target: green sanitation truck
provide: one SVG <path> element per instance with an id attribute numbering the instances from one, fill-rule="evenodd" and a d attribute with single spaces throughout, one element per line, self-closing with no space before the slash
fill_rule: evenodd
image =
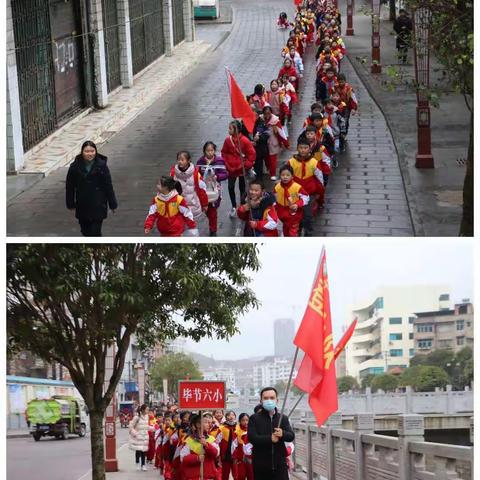
<path id="1" fill-rule="evenodd" d="M 30 433 L 33 437 L 35 441 L 39 441 L 43 436 L 52 436 L 63 439 L 67 439 L 70 434 L 75 434 L 84 437 L 87 431 L 88 419 L 86 409 L 82 400 L 74 397 L 57 395 L 49 399 L 35 399 L 29 402 L 27 408 L 27 414 L 30 424 Z"/>

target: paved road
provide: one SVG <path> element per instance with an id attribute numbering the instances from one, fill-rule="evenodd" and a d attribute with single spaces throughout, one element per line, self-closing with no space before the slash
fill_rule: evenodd
<path id="1" fill-rule="evenodd" d="M 65 441 L 45 437 L 38 442 L 30 438 L 7 439 L 7 480 L 25 480 L 29 479 L 42 480 L 86 480 L 90 478 L 89 473 L 91 468 L 90 449 L 90 438 L 88 433 L 84 438 L 73 436 Z M 121 447 L 128 439 L 127 429 L 117 428 L 117 448 Z"/>
<path id="2" fill-rule="evenodd" d="M 136 119 L 119 134 L 112 137 L 101 151 L 108 156 L 119 203 L 118 213 L 104 223 L 104 236 L 137 236 L 143 234 L 143 221 L 159 175 L 168 173 L 178 150 L 189 149 L 197 159 L 204 141 L 212 140 L 221 148 L 230 117 L 230 111 L 224 66 L 228 64 L 245 93 L 251 93 L 256 82 L 268 85 L 281 67 L 280 51 L 286 40 L 286 32 L 278 31 L 275 21 L 279 11 L 292 11 L 291 0 L 272 1 L 241 0 L 234 3 L 234 23 L 230 36 L 217 50 L 210 55 L 183 81 L 171 91 L 167 98 L 162 98 Z M 341 159 L 341 166 L 329 185 L 326 211 L 316 220 L 315 235 L 412 235 L 411 223 L 393 143 L 383 118 L 352 70 L 346 63 L 345 70 L 359 94 L 361 113 L 352 122 L 348 152 Z M 73 214 L 64 209 L 64 181 L 66 170 L 60 169 L 18 197 L 8 206 L 8 235 L 65 236 L 78 235 L 79 229 Z M 306 62 L 308 72 L 292 128 L 292 145 L 296 144 L 296 135 L 313 99 L 314 67 L 312 53 Z M 225 189 L 225 194 L 219 213 L 219 235 L 232 236 L 239 233 L 239 221 L 228 218 L 230 203 Z M 207 223 L 200 224 L 201 235 L 208 234 Z M 293 152 L 288 152 L 282 158 L 287 158 Z"/>

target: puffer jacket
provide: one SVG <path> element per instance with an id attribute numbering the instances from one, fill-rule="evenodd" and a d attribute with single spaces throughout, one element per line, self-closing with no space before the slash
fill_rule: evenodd
<path id="1" fill-rule="evenodd" d="M 130 424 L 129 429 L 129 446 L 130 450 L 147 452 L 149 444 L 149 437 L 148 433 L 150 430 L 154 431 L 154 427 L 149 425 L 149 420 L 148 416 L 135 415 Z"/>
<path id="2" fill-rule="evenodd" d="M 177 165 L 174 166 L 171 171 L 171 176 L 177 181 L 179 181 L 182 187 L 182 195 L 185 199 L 189 208 L 192 211 L 194 218 L 198 218 L 202 213 L 202 208 L 208 206 L 208 198 L 205 184 L 200 173 L 199 169 L 192 164 L 190 164 L 186 171 L 181 171 Z"/>

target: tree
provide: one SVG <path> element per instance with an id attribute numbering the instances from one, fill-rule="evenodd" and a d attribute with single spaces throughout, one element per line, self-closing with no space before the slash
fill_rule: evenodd
<path id="1" fill-rule="evenodd" d="M 361 379 L 361 388 L 365 390 L 367 387 L 371 387 L 372 381 L 377 376 L 373 374 L 369 374 L 367 375 Z"/>
<path id="2" fill-rule="evenodd" d="M 398 387 L 398 379 L 396 376 L 389 374 L 381 374 L 377 375 L 373 378 L 371 383 L 372 391 L 375 392 L 380 389 L 386 392 L 393 391 Z"/>
<path id="3" fill-rule="evenodd" d="M 417 391 L 434 391 L 435 387 L 444 388 L 449 382 L 449 375 L 441 368 L 436 366 L 420 365 L 410 367 L 405 370 L 401 377 L 401 384 L 412 386 Z"/>
<path id="4" fill-rule="evenodd" d="M 279 396 L 284 395 L 285 391 L 286 393 L 287 382 L 283 381 L 278 381 L 274 386 L 274 387 L 278 392 Z M 293 385 L 291 385 L 290 390 L 292 386 Z M 290 392 L 289 393 L 290 395 Z"/>
<path id="5" fill-rule="evenodd" d="M 445 349 L 438 349 L 434 350 L 428 354 L 423 354 L 417 355 L 411 358 L 410 362 L 410 366 L 422 365 L 426 365 L 435 366 L 445 369 L 448 363 L 453 363 L 455 355 L 451 350 Z"/>
<path id="6" fill-rule="evenodd" d="M 346 375 L 348 376 L 343 376 L 337 379 L 337 385 L 339 394 L 340 393 L 348 392 L 350 390 L 358 389 L 359 387 L 357 379 L 355 377 Z"/>
<path id="7" fill-rule="evenodd" d="M 421 5 L 429 5 L 432 13 L 432 18 L 430 30 L 430 36 L 431 48 L 436 58 L 443 67 L 446 75 L 454 89 L 463 95 L 470 120 L 469 142 L 467 157 L 467 164 L 463 190 L 463 212 L 459 235 L 464 236 L 473 236 L 473 103 L 473 93 L 474 83 L 473 68 L 474 62 L 473 58 L 474 44 L 473 20 L 474 16 L 473 1 L 469 0 L 406 0 L 406 6 L 410 9 L 414 9 Z"/>
<path id="8" fill-rule="evenodd" d="M 252 244 L 72 244 L 10 244 L 7 248 L 7 324 L 8 346 L 10 350 L 25 349 L 49 362 L 56 361 L 67 368 L 74 384 L 85 401 L 90 413 L 92 480 L 104 480 L 103 418 L 123 371 L 125 358 L 132 334 L 137 333 L 140 349 L 180 336 L 199 340 L 204 336 L 226 339 L 238 332 L 236 318 L 259 304 L 254 294 L 248 287 L 249 278 L 246 272 L 259 270 L 258 249 Z M 105 378 L 106 349 L 112 345 L 116 347 L 111 379 Z"/>
<path id="9" fill-rule="evenodd" d="M 151 370 L 151 381 L 154 388 L 158 391 L 163 392 L 163 379 L 166 379 L 168 383 L 168 392 L 173 394 L 178 397 L 178 380 L 189 378 L 191 380 L 201 380 L 203 377 L 196 362 L 190 357 L 183 353 L 170 353 L 156 360 Z"/>

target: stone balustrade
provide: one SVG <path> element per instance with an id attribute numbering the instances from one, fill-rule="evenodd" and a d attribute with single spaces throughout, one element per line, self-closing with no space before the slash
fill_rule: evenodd
<path id="1" fill-rule="evenodd" d="M 361 413 L 354 416 L 354 430 L 342 429 L 342 414 L 336 413 L 330 417 L 325 426 L 317 427 L 302 423 L 293 423 L 296 436 L 293 458 L 295 467 L 292 477 L 304 480 L 326 479 L 331 480 L 374 480 L 378 479 L 395 480 L 473 480 L 473 447 L 470 447 L 424 442 L 424 418 L 420 415 L 412 414 L 398 415 L 398 437 L 379 435 L 374 433 L 374 416 L 370 413 Z"/>

